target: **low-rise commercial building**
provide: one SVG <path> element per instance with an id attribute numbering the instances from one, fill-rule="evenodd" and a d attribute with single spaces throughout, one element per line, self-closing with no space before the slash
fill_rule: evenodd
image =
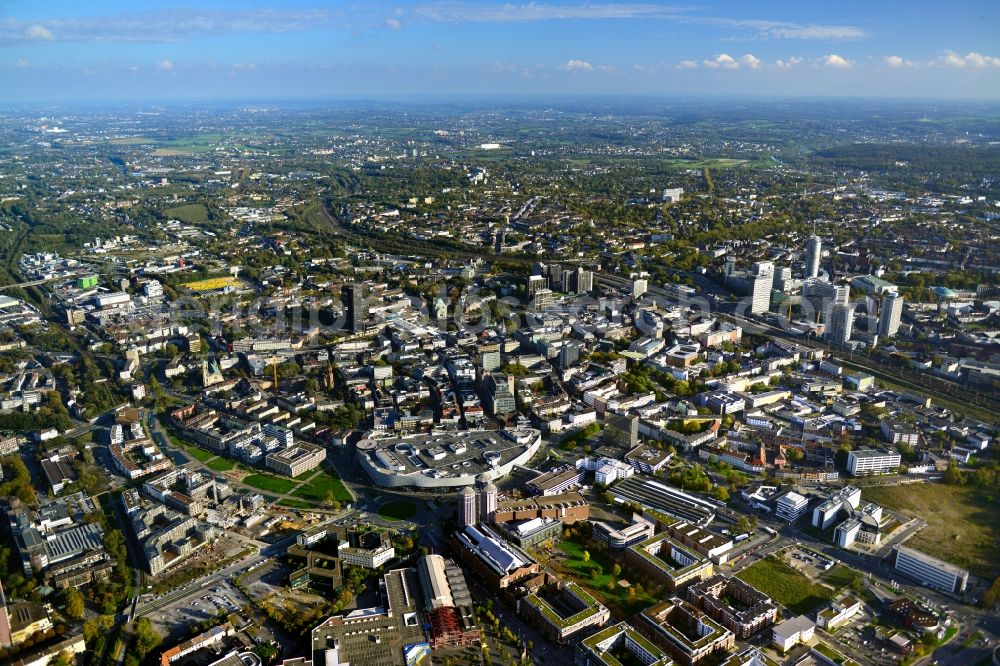
<path id="1" fill-rule="evenodd" d="M 683 587 L 692 582 L 710 576 L 713 570 L 713 564 L 709 559 L 676 541 L 667 533 L 662 533 L 630 547 L 625 552 L 625 560 L 627 564 L 649 576 L 672 591 Z"/>
<path id="2" fill-rule="evenodd" d="M 807 616 L 799 616 L 787 620 L 773 627 L 772 644 L 782 652 L 786 652 L 791 648 L 800 643 L 807 643 L 814 637 L 815 625 Z"/>
<path id="3" fill-rule="evenodd" d="M 539 565 L 526 553 L 514 545 L 504 541 L 501 537 L 486 526 L 466 525 L 463 530 L 454 534 L 459 555 L 467 566 L 477 572 L 493 590 L 502 590 L 521 580 L 536 575 L 539 571 Z"/>
<path id="4" fill-rule="evenodd" d="M 571 582 L 556 586 L 544 587 L 518 600 L 517 605 L 518 613 L 540 629 L 547 638 L 559 644 L 564 644 L 571 637 L 589 628 L 603 626 L 610 618 L 610 611 L 580 586 Z"/>
<path id="5" fill-rule="evenodd" d="M 687 591 L 687 599 L 735 634 L 740 639 L 746 639 L 772 624 L 778 619 L 779 609 L 776 603 L 766 595 L 740 579 L 719 574 L 705 580 L 693 584 Z"/>
<path id="6" fill-rule="evenodd" d="M 780 497 L 776 503 L 775 515 L 779 518 L 783 519 L 789 522 L 794 522 L 805 513 L 808 506 L 808 500 L 803 496 L 792 491 Z"/>
<path id="7" fill-rule="evenodd" d="M 675 597 L 641 611 L 637 627 L 641 633 L 668 652 L 677 664 L 684 666 L 691 666 L 718 654 L 727 652 L 735 646 L 735 637 L 733 633 L 713 620 L 694 606 Z"/>
<path id="8" fill-rule="evenodd" d="M 848 594 L 832 601 L 828 607 L 818 612 L 816 625 L 828 631 L 838 628 L 854 617 L 862 608 L 862 601 L 858 597 Z"/>
<path id="9" fill-rule="evenodd" d="M 893 550 L 892 561 L 896 570 L 919 582 L 925 586 L 953 593 L 959 593 L 964 592 L 968 582 L 969 572 L 966 570 L 911 548 L 901 545 L 896 545 Z"/>
<path id="10" fill-rule="evenodd" d="M 669 666 L 673 663 L 668 654 L 649 640 L 627 623 L 622 622 L 597 632 L 586 638 L 577 645 L 574 660 L 575 666 L 620 666 L 623 662 L 619 656 L 624 652 L 637 662 L 649 666 Z"/>
<path id="11" fill-rule="evenodd" d="M 266 456 L 266 463 L 267 467 L 285 476 L 296 477 L 319 466 L 326 457 L 326 449 L 315 445 L 300 442 Z"/>
<path id="12" fill-rule="evenodd" d="M 881 449 L 861 449 L 852 451 L 848 454 L 847 469 L 852 476 L 864 476 L 868 475 L 892 473 L 897 471 L 901 463 L 901 455 L 896 451 Z"/>

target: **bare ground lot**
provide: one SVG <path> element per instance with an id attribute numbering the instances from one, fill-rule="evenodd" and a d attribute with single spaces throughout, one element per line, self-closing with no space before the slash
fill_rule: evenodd
<path id="1" fill-rule="evenodd" d="M 907 541 L 907 545 L 968 569 L 973 574 L 991 579 L 1000 573 L 1000 516 L 1000 493 L 977 488 L 931 483 L 917 483 L 904 485 L 863 487 L 864 499 L 909 516 L 923 519 L 928 525 Z"/>

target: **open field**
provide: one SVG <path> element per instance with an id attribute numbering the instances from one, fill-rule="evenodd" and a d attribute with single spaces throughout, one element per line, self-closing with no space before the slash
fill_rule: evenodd
<path id="1" fill-rule="evenodd" d="M 296 482 L 288 479 L 261 473 L 255 473 L 247 476 L 242 479 L 243 484 L 266 491 L 281 494 L 289 493 L 297 484 Z"/>
<path id="2" fill-rule="evenodd" d="M 1000 532 L 995 529 L 1000 523 L 1000 496 L 981 489 L 941 484 L 920 483 L 903 485 L 862 487 L 863 498 L 912 517 L 923 519 L 928 525 L 907 541 L 907 545 L 970 570 L 974 574 L 990 578 L 1000 575 Z"/>
<path id="3" fill-rule="evenodd" d="M 417 513 L 417 507 L 411 502 L 402 500 L 398 500 L 389 502 L 378 508 L 378 515 L 385 520 L 396 521 L 405 520 L 410 518 Z"/>
<path id="4" fill-rule="evenodd" d="M 745 159 L 723 158 L 704 158 L 700 159 L 671 159 L 666 161 L 668 165 L 678 168 L 691 169 L 714 168 L 730 168 L 747 164 L 750 161 Z"/>
<path id="5" fill-rule="evenodd" d="M 208 217 L 208 211 L 204 205 L 200 204 L 188 204 L 182 206 L 166 209 L 163 212 L 164 216 L 189 224 L 195 224 L 207 222 Z"/>
<path id="6" fill-rule="evenodd" d="M 147 137 L 125 137 L 121 138 L 110 139 L 106 142 L 110 145 L 134 145 L 153 144 L 157 143 L 157 140 Z"/>
<path id="7" fill-rule="evenodd" d="M 828 588 L 813 582 L 777 558 L 769 557 L 754 564 L 738 573 L 737 577 L 753 586 L 796 614 L 804 614 L 809 613 L 821 604 L 831 599 L 834 593 Z"/>

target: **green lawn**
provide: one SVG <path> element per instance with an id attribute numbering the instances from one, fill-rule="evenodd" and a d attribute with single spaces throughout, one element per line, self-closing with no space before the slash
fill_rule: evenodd
<path id="1" fill-rule="evenodd" d="M 289 493 L 298 483 L 288 479 L 261 473 L 254 473 L 243 478 L 243 483 L 252 487 L 262 490 L 281 494 Z"/>
<path id="2" fill-rule="evenodd" d="M 327 470 L 323 469 L 312 479 L 293 493 L 297 497 L 304 499 L 324 502 L 328 491 L 332 492 L 334 499 L 340 502 L 350 502 L 352 497 L 343 482 Z"/>
<path id="3" fill-rule="evenodd" d="M 236 467 L 236 463 L 224 458 L 218 457 L 206 463 L 207 467 L 215 471 L 221 472 L 230 471 Z"/>
<path id="4" fill-rule="evenodd" d="M 403 500 L 392 501 L 382 505 L 378 510 L 378 515 L 385 520 L 396 521 L 405 520 L 410 518 L 417 513 L 417 507 L 411 502 Z"/>
<path id="5" fill-rule="evenodd" d="M 838 589 L 851 586 L 856 577 L 861 574 L 856 571 L 849 568 L 843 565 L 838 565 L 831 569 L 822 576 L 822 581 Z"/>
<path id="6" fill-rule="evenodd" d="M 311 503 L 303 501 L 291 499 L 283 499 L 278 502 L 278 505 L 282 506 L 286 506 L 291 508 L 304 509 L 313 509 L 314 505 Z"/>
<path id="7" fill-rule="evenodd" d="M 1000 523 L 1000 493 L 970 487 L 930 483 L 916 483 L 903 485 L 862 487 L 863 499 L 912 517 L 923 519 L 928 524 L 907 541 L 907 545 L 967 569 L 974 574 L 991 579 L 1000 574 L 1000 530 L 995 529 Z"/>
<path id="8" fill-rule="evenodd" d="M 777 558 L 769 557 L 754 564 L 737 574 L 738 578 L 750 584 L 796 614 L 807 614 L 823 603 L 831 599 L 833 595 L 831 590 L 812 581 Z"/>
<path id="9" fill-rule="evenodd" d="M 200 462 L 205 463 L 217 456 L 215 454 L 195 446 L 188 446 L 182 445 L 181 447 L 183 451 Z"/>

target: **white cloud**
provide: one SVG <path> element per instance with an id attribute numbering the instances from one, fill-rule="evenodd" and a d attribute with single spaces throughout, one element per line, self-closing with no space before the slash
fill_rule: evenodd
<path id="1" fill-rule="evenodd" d="M 692 60 L 682 60 L 678 65 L 679 68 L 684 69 L 693 69 L 699 67 L 698 61 Z"/>
<path id="2" fill-rule="evenodd" d="M 984 55 L 977 52 L 969 52 L 965 56 L 961 56 L 952 51 L 946 51 L 939 61 L 944 65 L 951 67 L 963 68 L 968 67 L 980 69 L 991 67 L 1000 67 L 1000 57 L 996 57 Z"/>
<path id="3" fill-rule="evenodd" d="M 802 63 L 803 59 L 797 56 L 793 56 L 785 60 L 778 59 L 775 64 L 779 69 L 789 69 L 798 65 Z"/>
<path id="4" fill-rule="evenodd" d="M 760 31 L 761 36 L 769 38 L 786 39 L 819 40 L 854 40 L 866 37 L 868 33 L 864 29 L 854 26 L 818 25 L 760 21 L 744 21 L 747 27 L 754 28 Z"/>
<path id="5" fill-rule="evenodd" d="M 403 26 L 402 22 L 399 19 L 390 17 L 385 20 L 384 25 L 388 28 L 392 30 L 400 30 Z"/>
<path id="6" fill-rule="evenodd" d="M 835 54 L 830 54 L 823 57 L 822 60 L 823 64 L 829 67 L 840 69 L 846 69 L 852 66 L 851 62 L 839 55 Z"/>
<path id="7" fill-rule="evenodd" d="M 711 60 L 704 60 L 703 65 L 708 68 L 720 68 L 733 70 L 739 68 L 739 64 L 736 60 L 726 53 L 715 55 L 715 58 Z"/>
<path id="8" fill-rule="evenodd" d="M 22 69 L 28 67 L 30 63 L 27 59 L 23 58 L 19 58 L 13 62 L 16 68 Z"/>
<path id="9" fill-rule="evenodd" d="M 752 69 L 756 69 L 760 68 L 761 64 L 761 60 L 756 57 L 752 54 L 746 54 L 739 60 L 742 64 Z"/>
<path id="10" fill-rule="evenodd" d="M 594 66 L 589 62 L 579 59 L 570 59 L 560 67 L 565 70 L 572 71 L 589 72 L 594 70 Z"/>
<path id="11" fill-rule="evenodd" d="M 914 66 L 914 63 L 897 55 L 891 55 L 883 57 L 883 62 L 890 67 L 897 68 L 909 67 Z"/>
<path id="12" fill-rule="evenodd" d="M 484 4 L 456 1 L 446 1 L 414 7 L 413 15 L 419 19 L 438 22 L 461 23 L 465 22 L 502 23 L 560 20 L 590 20 L 631 19 L 662 20 L 751 31 L 756 38 L 779 39 L 836 40 L 859 39 L 867 36 L 868 32 L 858 26 L 809 24 L 780 21 L 698 16 L 689 13 L 697 8 L 689 6 L 668 6 L 650 3 L 598 3 L 564 4 L 528 3 Z"/>
<path id="13" fill-rule="evenodd" d="M 197 36 L 226 34 L 302 32 L 344 27 L 350 23 L 350 18 L 345 12 L 322 9 L 312 10 L 215 10 L 182 7 L 178 8 L 124 12 L 100 16 L 84 16 L 68 18 L 48 18 L 35 21 L 24 21 L 12 18 L 0 18 L 0 45 L 33 40 L 49 40 L 83 42 L 116 42 L 139 43 L 174 42 Z M 366 19 L 366 25 L 371 26 L 373 19 Z"/>
<path id="14" fill-rule="evenodd" d="M 52 41 L 55 37 L 52 31 L 45 27 L 39 24 L 34 24 L 25 29 L 25 37 L 30 40 Z"/>
<path id="15" fill-rule="evenodd" d="M 172 61 L 164 59 L 158 62 L 157 65 L 160 70 L 167 71 L 171 71 L 174 67 Z"/>
<path id="16" fill-rule="evenodd" d="M 507 3 L 494 5 L 459 2 L 442 2 L 415 7 L 414 14 L 423 19 L 438 22 L 449 22 L 504 23 L 555 20 L 593 20 L 655 18 L 666 18 L 686 9 L 646 3 L 593 3 L 572 5 L 550 4 L 533 2 L 522 4 Z"/>

